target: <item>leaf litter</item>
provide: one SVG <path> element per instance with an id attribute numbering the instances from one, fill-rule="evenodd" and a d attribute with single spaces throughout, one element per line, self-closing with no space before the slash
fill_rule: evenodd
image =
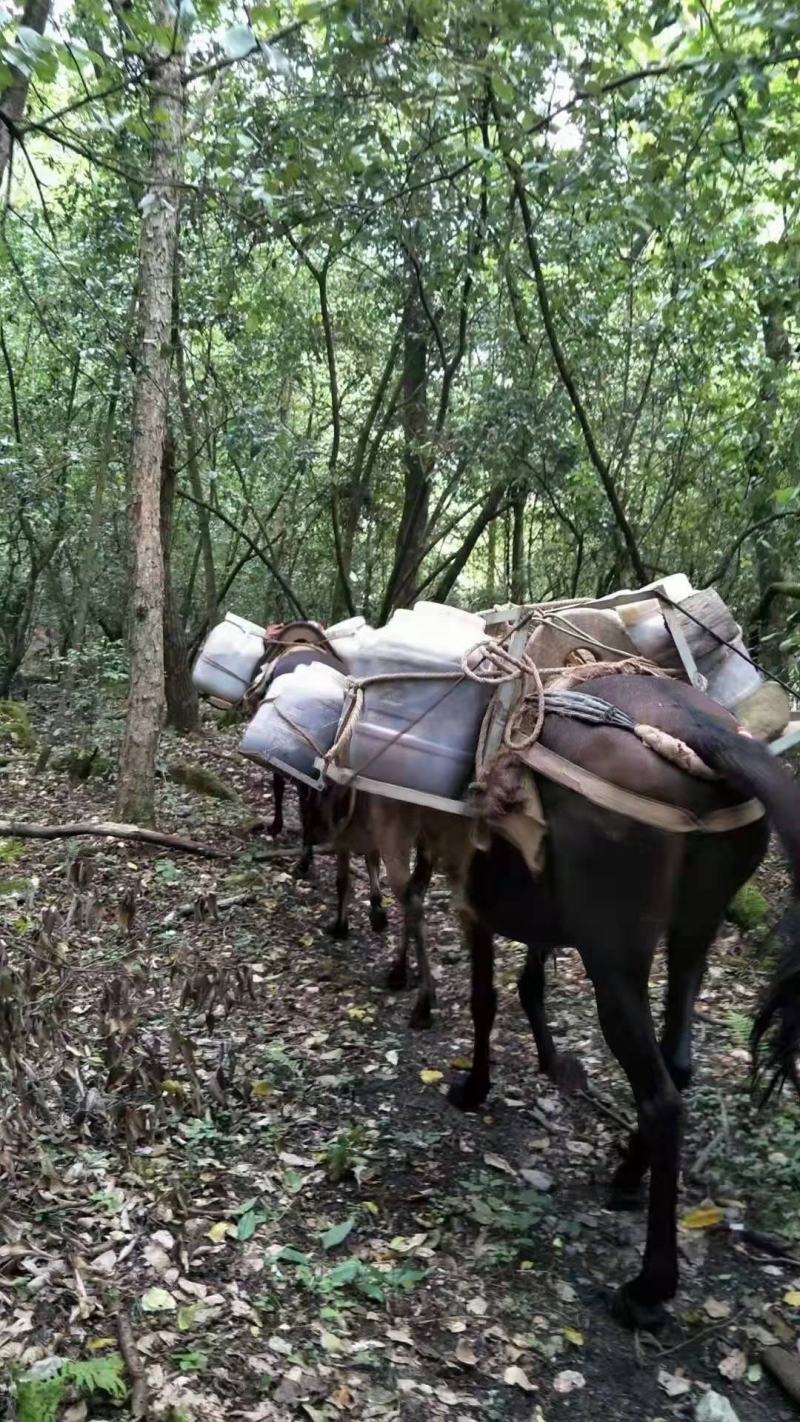
<path id="1" fill-rule="evenodd" d="M 733 1121 L 746 1118 L 741 1064 L 726 1047 L 725 1022 L 755 997 L 755 978 L 712 969 L 698 1021 L 699 1098 L 690 1101 L 686 1168 L 718 1132 L 720 1096 L 727 1100 L 731 1134 L 699 1189 L 687 1174 L 680 1217 L 684 1272 L 674 1313 L 682 1359 L 667 1356 L 676 1336 L 640 1348 L 609 1319 L 596 1289 L 635 1273 L 643 1226 L 606 1213 L 603 1192 L 621 1133 L 586 1100 L 562 1098 L 540 1079 L 511 984 L 521 961 L 516 945 L 499 945 L 495 1090 L 482 1117 L 460 1117 L 442 1097 L 448 1074 L 468 1066 L 470 1029 L 464 968 L 459 959 L 439 971 L 440 1009 L 432 1038 L 407 1031 L 408 997 L 391 997 L 377 985 L 388 954 L 366 927 L 364 875 L 357 866 L 352 941 L 333 947 L 322 931 L 332 902 L 332 863 L 318 854 L 312 883 L 291 879 L 297 820 L 278 846 L 240 834 L 241 806 L 203 801 L 165 780 L 160 822 L 226 848 L 231 858 L 215 867 L 137 846 L 23 843 L 13 869 L 37 886 L 24 910 L 0 903 L 0 948 L 14 981 L 13 1041 L 3 1041 L 0 1175 L 8 1197 L 0 1229 L 0 1370 L 6 1379 L 56 1355 L 74 1365 L 118 1354 L 116 1312 L 128 1310 L 156 1416 L 277 1422 L 291 1417 L 397 1419 L 478 1417 L 489 1395 L 513 1422 L 556 1417 L 568 1406 L 574 1421 L 668 1417 L 690 1399 L 729 1390 L 739 1422 L 763 1422 L 777 1415 L 782 1399 L 758 1362 L 763 1347 L 797 1342 L 800 1269 L 752 1251 L 726 1225 L 746 1218 L 759 1171 Z M 599 1094 L 628 1114 L 629 1096 L 603 1045 L 580 966 L 568 955 L 547 988 L 555 1036 L 580 1052 Z M 9 814 L 49 821 L 110 816 L 110 787 L 34 777 L 31 757 L 19 754 L 3 776 Z M 203 755 L 260 814 L 266 801 L 262 776 L 233 757 L 235 734 L 215 730 L 204 739 Z M 447 911 L 435 903 L 430 914 L 431 943 L 454 937 Z M 795 1202 L 788 1189 L 758 1226 L 789 1222 Z M 787 1146 L 769 1168 L 775 1173 L 794 1156 Z M 737 1176 L 726 1164 L 740 1150 L 745 1164 Z M 213 903 L 254 896 L 214 914 Z"/>

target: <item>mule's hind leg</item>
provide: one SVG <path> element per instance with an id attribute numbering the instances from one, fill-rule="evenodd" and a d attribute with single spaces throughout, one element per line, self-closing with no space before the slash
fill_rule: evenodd
<path id="1" fill-rule="evenodd" d="M 574 1054 L 560 1052 L 556 1049 L 544 1009 L 545 983 L 545 963 L 551 949 L 529 944 L 523 970 L 518 981 L 518 992 L 521 1004 L 527 1016 L 534 1036 L 540 1071 L 568 1095 L 586 1087 L 586 1076 L 582 1063 Z"/>
<path id="2" fill-rule="evenodd" d="M 379 853 L 375 850 L 371 850 L 365 854 L 365 860 L 369 881 L 370 925 L 374 932 L 381 933 L 385 931 L 388 924 L 388 920 L 382 897 L 380 878 L 381 863 Z"/>
<path id="3" fill-rule="evenodd" d="M 494 950 L 492 933 L 465 913 L 462 919 L 464 941 L 470 954 L 471 970 L 471 1007 L 474 1035 L 473 1061 L 471 1069 L 463 1079 L 452 1084 L 447 1095 L 450 1102 L 463 1110 L 477 1110 L 490 1092 L 490 1039 L 496 1011 L 497 995 L 494 986 Z"/>
<path id="4" fill-rule="evenodd" d="M 647 989 L 651 952 L 639 951 L 626 960 L 614 955 L 583 953 L 584 960 L 594 985 L 600 1024 L 607 1043 L 628 1077 L 637 1105 L 638 1132 L 651 1169 L 646 1246 L 640 1274 L 618 1291 L 617 1312 L 628 1325 L 652 1330 L 664 1320 L 663 1304 L 676 1292 L 678 1277 L 676 1217 L 682 1114 L 681 1097 L 665 1066 L 653 1027 Z"/>
<path id="5" fill-rule="evenodd" d="M 340 940 L 346 939 L 349 933 L 349 922 L 348 913 L 351 890 L 350 856 L 347 850 L 338 850 L 336 855 L 337 861 L 336 884 L 337 896 L 337 914 L 327 927 L 328 934 L 335 939 Z"/>
<path id="6" fill-rule="evenodd" d="M 724 838 L 713 836 L 692 846 L 686 858 L 674 895 L 674 909 L 666 940 L 667 977 L 663 1027 L 660 1042 L 666 1068 L 679 1091 L 685 1090 L 692 1078 L 692 1031 L 695 1005 L 705 973 L 709 951 L 730 902 L 740 885 L 752 875 L 763 855 L 767 835 L 763 824 L 759 823 Z M 613 1179 L 610 1205 L 619 1209 L 639 1208 L 643 1201 L 642 1183 L 649 1164 L 646 1146 L 638 1130 L 631 1135 L 623 1160 Z"/>

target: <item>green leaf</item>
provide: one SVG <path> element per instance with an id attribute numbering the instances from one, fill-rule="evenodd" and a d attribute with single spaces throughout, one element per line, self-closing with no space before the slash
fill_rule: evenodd
<path id="1" fill-rule="evenodd" d="M 310 1261 L 307 1255 L 291 1247 L 284 1247 L 276 1258 L 280 1262 L 285 1262 L 306 1265 Z"/>
<path id="2" fill-rule="evenodd" d="M 262 1212 L 257 1211 L 251 1208 L 247 1210 L 241 1216 L 237 1228 L 237 1237 L 240 1242 L 244 1242 L 248 1240 L 252 1237 L 256 1230 L 266 1219 L 266 1215 Z"/>
<path id="3" fill-rule="evenodd" d="M 321 1242 L 325 1250 L 330 1250 L 340 1245 L 349 1235 L 353 1229 L 355 1224 L 355 1218 L 351 1216 L 343 1222 L 333 1226 L 321 1236 Z"/>
<path id="4" fill-rule="evenodd" d="M 252 30 L 248 27 L 241 25 L 234 25 L 227 30 L 222 40 L 223 48 L 227 56 L 233 59 L 240 59 L 257 49 L 258 43 Z"/>

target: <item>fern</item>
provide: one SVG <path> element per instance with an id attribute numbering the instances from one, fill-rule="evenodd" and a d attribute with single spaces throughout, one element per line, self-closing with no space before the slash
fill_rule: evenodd
<path id="1" fill-rule="evenodd" d="M 56 1422 L 61 1405 L 70 1386 L 88 1398 L 95 1392 L 104 1393 L 115 1401 L 123 1401 L 127 1395 L 123 1361 L 119 1353 L 112 1353 L 85 1361 L 67 1361 L 60 1364 L 55 1372 L 48 1375 L 36 1375 L 20 1378 L 17 1382 L 17 1410 L 18 1422 Z"/>
<path id="2" fill-rule="evenodd" d="M 727 1025 L 736 1046 L 745 1049 L 749 1046 L 750 1038 L 753 1026 L 753 1021 L 747 1014 L 734 1010 L 730 1010 L 727 1015 Z"/>

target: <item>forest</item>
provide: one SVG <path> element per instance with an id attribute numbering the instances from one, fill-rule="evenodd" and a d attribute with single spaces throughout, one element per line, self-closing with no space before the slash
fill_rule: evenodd
<path id="1" fill-rule="evenodd" d="M 645 1218 L 610 1214 L 601 1194 L 634 1108 L 599 1028 L 578 957 L 560 956 L 547 995 L 555 1037 L 580 1051 L 589 1082 L 570 1098 L 537 1076 L 514 985 L 525 951 L 512 939 L 498 947 L 495 1091 L 477 1115 L 457 1116 L 443 1093 L 471 1051 L 469 968 L 443 881 L 435 879 L 427 910 L 438 1006 L 431 1033 L 409 1033 L 406 996 L 385 993 L 384 950 L 369 931 L 363 859 L 357 858 L 349 943 L 325 933 L 334 901 L 334 860 L 320 848 L 310 879 L 294 877 L 303 807 L 288 789 L 285 832 L 276 835 L 272 778 L 236 755 L 242 726 L 201 701 L 190 671 L 205 638 L 229 609 L 263 627 L 364 617 L 377 628 L 421 599 L 467 610 L 603 597 L 678 573 L 724 598 L 754 659 L 800 697 L 800 8 L 785 0 L 258 0 L 6 0 L 0 7 L 0 1143 L 0 1396 L 17 1422 L 134 1416 L 185 1422 L 468 1419 L 753 1422 L 792 1415 L 800 1397 L 800 1111 L 787 1097 L 760 1114 L 748 1095 L 749 1030 L 772 961 L 769 933 L 790 881 L 772 853 L 727 916 L 700 1001 L 680 1203 L 681 1288 L 667 1335 L 620 1331 L 599 1295 L 639 1258 Z M 147 827 L 165 842 L 58 835 L 73 824 Z M 393 935 L 406 901 L 388 895 Z M 51 827 L 51 838 L 27 838 L 25 822 Z"/>

